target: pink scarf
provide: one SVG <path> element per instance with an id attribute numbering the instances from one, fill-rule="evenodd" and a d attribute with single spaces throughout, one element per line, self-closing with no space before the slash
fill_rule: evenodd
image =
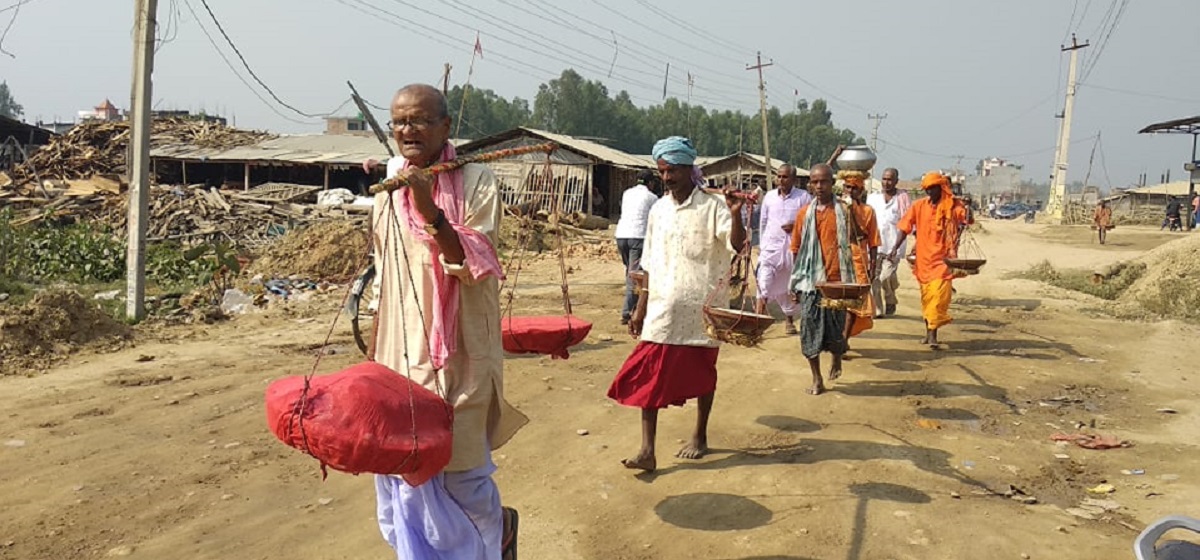
<path id="1" fill-rule="evenodd" d="M 425 220 L 416 210 L 407 191 L 402 189 L 393 192 L 393 202 L 398 202 L 400 219 L 404 221 L 410 234 L 427 246 L 430 251 L 434 276 L 434 300 L 432 330 L 429 334 L 430 358 L 435 369 L 443 369 L 447 359 L 456 351 L 460 300 L 459 294 L 460 286 L 458 279 L 446 274 L 441 263 L 440 250 L 435 239 L 424 230 Z M 459 239 L 465 254 L 465 265 L 474 281 L 488 276 L 503 277 L 502 269 L 491 241 L 485 234 L 463 225 L 465 193 L 462 168 L 437 175 L 433 196 L 435 204 L 442 210 Z M 447 141 L 439 161 L 449 161 L 456 158 L 456 149 Z M 401 169 L 407 169 L 412 165 L 406 159 Z"/>

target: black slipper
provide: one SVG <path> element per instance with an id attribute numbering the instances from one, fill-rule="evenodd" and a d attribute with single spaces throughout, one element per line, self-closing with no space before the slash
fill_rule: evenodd
<path id="1" fill-rule="evenodd" d="M 502 546 L 502 560 L 517 560 L 517 541 L 519 525 L 519 514 L 514 508 L 506 507 L 501 508 L 509 522 L 509 532 L 503 537 Z"/>

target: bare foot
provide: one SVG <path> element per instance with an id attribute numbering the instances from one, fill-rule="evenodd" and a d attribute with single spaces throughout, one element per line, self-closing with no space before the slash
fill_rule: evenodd
<path id="1" fill-rule="evenodd" d="M 684 459 L 697 459 L 701 458 L 707 454 L 709 450 L 705 442 L 694 440 L 682 448 L 677 452 L 676 457 Z"/>
<path id="2" fill-rule="evenodd" d="M 831 381 L 839 379 L 842 373 L 842 369 L 839 367 L 832 367 L 828 375 L 828 376 Z M 847 358 L 843 357 L 843 361 Z"/>
<path id="3" fill-rule="evenodd" d="M 656 459 L 654 455 L 643 452 L 635 457 L 621 460 L 622 465 L 629 469 L 642 470 L 648 472 L 652 472 L 656 470 Z"/>
<path id="4" fill-rule="evenodd" d="M 816 396 L 826 392 L 826 388 L 823 383 L 818 383 L 806 390 L 807 394 Z"/>

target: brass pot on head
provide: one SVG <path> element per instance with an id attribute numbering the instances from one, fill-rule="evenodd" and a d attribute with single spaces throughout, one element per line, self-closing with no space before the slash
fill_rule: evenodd
<path id="1" fill-rule="evenodd" d="M 875 164 L 877 160 L 875 153 L 866 145 L 857 145 L 853 146 L 846 146 L 836 160 L 837 167 L 842 170 L 857 171 L 867 172 L 871 170 Z"/>

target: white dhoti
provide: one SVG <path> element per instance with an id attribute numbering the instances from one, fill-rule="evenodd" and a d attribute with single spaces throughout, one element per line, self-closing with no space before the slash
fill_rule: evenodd
<path id="1" fill-rule="evenodd" d="M 496 469 L 489 456 L 486 465 L 463 472 L 444 472 L 419 487 L 412 487 L 398 477 L 376 475 L 378 521 L 384 538 L 395 550 L 398 560 L 500 560 L 502 550 L 503 516 L 498 489 L 491 476 Z"/>
<path id="2" fill-rule="evenodd" d="M 759 299 L 769 302 L 776 302 L 781 308 L 784 314 L 789 317 L 794 317 L 797 305 L 792 301 L 789 291 L 789 284 L 793 266 L 793 261 L 790 252 L 784 251 L 779 253 L 769 253 L 761 256 L 756 272 L 757 287 Z"/>

